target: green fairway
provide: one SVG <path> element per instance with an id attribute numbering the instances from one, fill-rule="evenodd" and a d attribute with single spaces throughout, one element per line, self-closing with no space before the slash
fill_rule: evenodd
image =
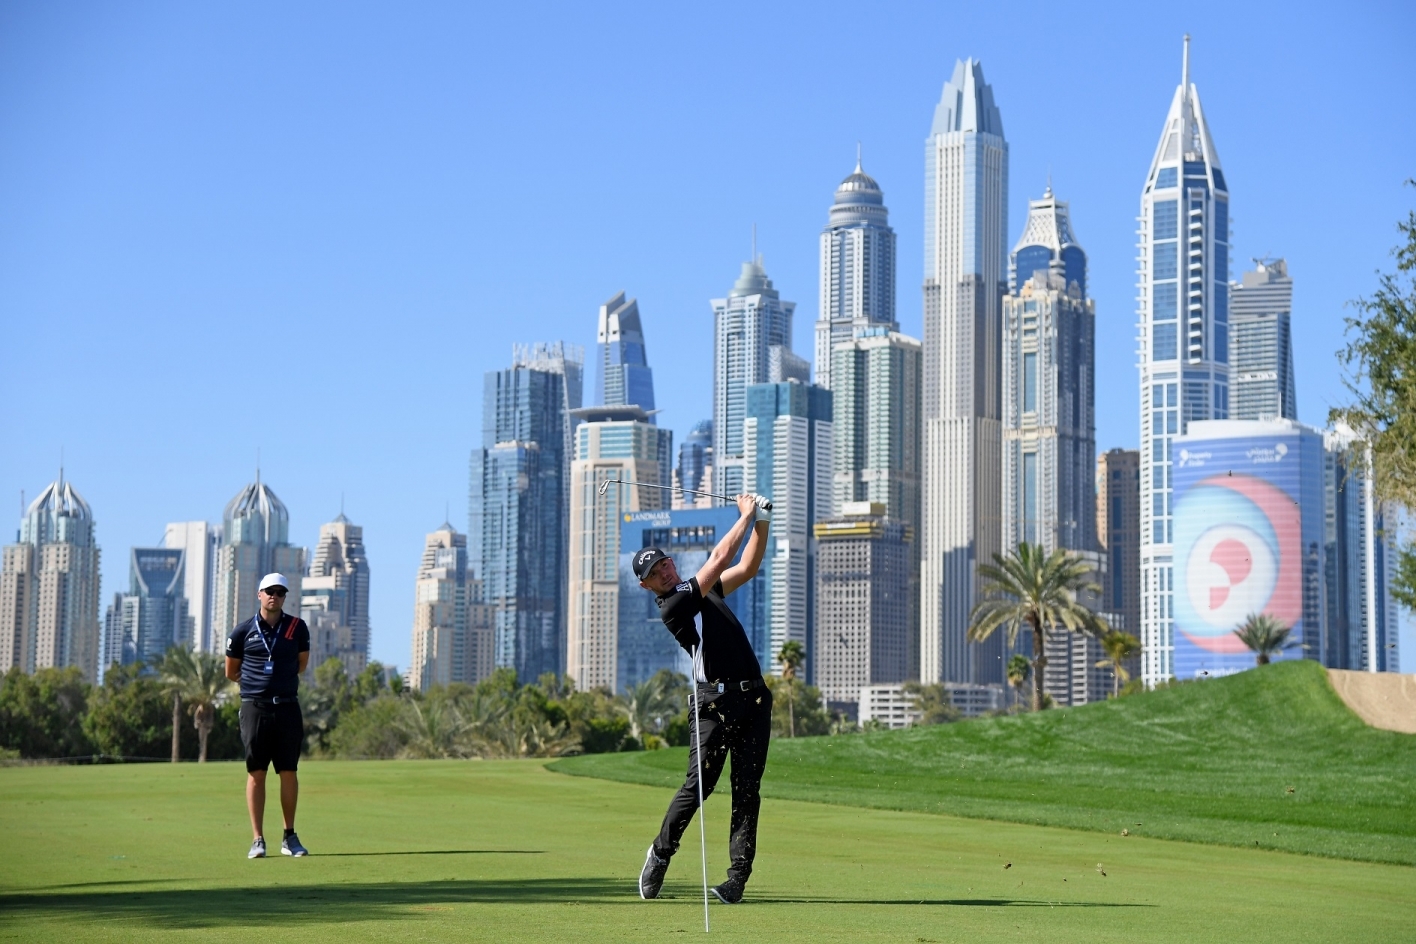
<path id="1" fill-rule="evenodd" d="M 309 762 L 302 769 L 300 832 L 312 857 L 247 861 L 241 766 L 232 764 L 0 769 L 0 807 L 7 854 L 0 861 L 0 939 L 41 942 L 295 939 L 301 941 L 679 941 L 703 933 L 695 828 L 670 872 L 665 901 L 640 902 L 633 882 L 669 796 L 667 790 L 560 775 L 535 762 Z M 1406 941 L 1416 920 L 1416 869 L 907 812 L 769 800 L 764 805 L 757 870 L 743 906 L 713 906 L 714 936 L 768 941 L 1043 942 L 1228 941 Z M 708 804 L 711 877 L 718 881 L 725 866 L 727 805 L 717 797 Z"/>
<path id="2" fill-rule="evenodd" d="M 1340 702 L 1318 663 L 1302 660 L 1079 708 L 849 737 L 774 740 L 763 789 L 766 796 L 900 810 L 914 810 L 1138 835 L 1298 852 L 1380 862 L 1416 864 L 1416 736 L 1370 729 Z M 584 756 L 557 761 L 553 767 L 564 772 L 667 787 L 682 782 L 687 750 Z"/>

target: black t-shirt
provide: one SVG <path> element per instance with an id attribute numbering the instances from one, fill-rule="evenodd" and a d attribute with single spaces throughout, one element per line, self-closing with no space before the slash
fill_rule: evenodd
<path id="1" fill-rule="evenodd" d="M 240 694 L 243 699 L 282 697 L 294 697 L 297 693 L 299 677 L 299 654 L 311 650 L 310 635 L 304 620 L 283 613 L 278 627 L 272 627 L 257 615 L 239 624 L 227 640 L 225 656 L 242 660 L 240 674 Z M 267 661 L 273 662 L 271 672 L 267 675 L 265 668 Z"/>
<path id="2" fill-rule="evenodd" d="M 684 650 L 692 653 L 702 639 L 700 662 L 695 662 L 695 672 L 699 681 L 728 682 L 754 679 L 762 676 L 761 667 L 742 626 L 724 600 L 721 581 L 717 582 L 706 595 L 701 592 L 697 578 L 693 577 L 677 585 L 670 593 L 657 598 L 662 620 Z"/>

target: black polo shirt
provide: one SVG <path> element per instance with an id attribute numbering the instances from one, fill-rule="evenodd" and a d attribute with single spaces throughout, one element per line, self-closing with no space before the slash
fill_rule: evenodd
<path id="1" fill-rule="evenodd" d="M 299 654 L 311 650 L 310 635 L 304 620 L 283 613 L 278 626 L 273 628 L 257 615 L 239 624 L 227 639 L 226 657 L 241 659 L 240 692 L 242 699 L 264 699 L 276 697 L 294 697 L 297 693 L 299 677 Z M 271 673 L 266 675 L 265 666 L 268 660 L 273 663 Z"/>
<path id="2" fill-rule="evenodd" d="M 743 628 L 724 600 L 721 581 L 717 582 L 706 595 L 701 592 L 697 578 L 693 577 L 677 585 L 673 591 L 657 599 L 662 620 L 684 650 L 691 654 L 702 640 L 701 657 L 694 665 L 698 681 L 727 682 L 755 679 L 762 676 L 761 667 Z"/>

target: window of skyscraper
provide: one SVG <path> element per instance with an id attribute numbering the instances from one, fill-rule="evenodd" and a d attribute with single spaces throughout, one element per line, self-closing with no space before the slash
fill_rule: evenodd
<path id="1" fill-rule="evenodd" d="M 1220 323 L 1215 325 L 1214 332 L 1214 354 L 1216 362 L 1227 365 L 1228 360 L 1228 325 Z"/>
<path id="2" fill-rule="evenodd" d="M 1037 354 L 1033 352 L 1023 354 L 1023 412 L 1035 412 L 1037 407 L 1036 401 L 1037 383 Z"/>
<path id="3" fill-rule="evenodd" d="M 1214 203 L 1214 232 L 1216 241 L 1228 243 L 1228 209 L 1226 200 L 1216 199 Z"/>
<path id="4" fill-rule="evenodd" d="M 1157 174 L 1156 189 L 1172 188 L 1176 186 L 1177 176 L 1177 168 L 1173 167 L 1162 168 Z"/>
<path id="5" fill-rule="evenodd" d="M 1024 539 L 1033 543 L 1037 543 L 1037 454 L 1032 452 L 1023 453 L 1023 531 Z"/>
<path id="6" fill-rule="evenodd" d="M 1157 280 L 1173 279 L 1177 277 L 1177 260 L 1176 243 L 1172 241 L 1164 241 L 1153 244 L 1153 278 Z"/>
<path id="7" fill-rule="evenodd" d="M 1177 340 L 1176 323 L 1169 323 L 1157 324 L 1153 326 L 1153 334 L 1152 355 L 1154 360 L 1174 360 L 1177 356 Z"/>
<path id="8" fill-rule="evenodd" d="M 1157 321 L 1172 321 L 1176 318 L 1177 310 L 1177 285 L 1173 282 L 1168 283 L 1158 283 L 1153 285 L 1152 320 Z"/>
<path id="9" fill-rule="evenodd" d="M 1155 201 L 1153 209 L 1154 231 L 1154 239 L 1172 239 L 1177 237 L 1178 209 L 1177 201 L 1173 200 L 1166 201 Z"/>

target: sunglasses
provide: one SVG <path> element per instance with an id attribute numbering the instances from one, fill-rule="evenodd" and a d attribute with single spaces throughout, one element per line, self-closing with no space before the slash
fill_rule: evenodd
<path id="1" fill-rule="evenodd" d="M 288 591 L 284 588 L 276 587 L 264 590 L 261 592 L 274 597 L 282 597 L 286 596 Z"/>

